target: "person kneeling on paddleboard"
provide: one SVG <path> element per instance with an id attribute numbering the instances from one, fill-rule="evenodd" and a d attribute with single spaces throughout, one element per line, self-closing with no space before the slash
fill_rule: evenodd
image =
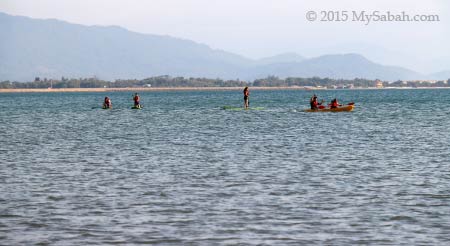
<path id="1" fill-rule="evenodd" d="M 133 96 L 134 103 L 134 107 L 138 108 L 142 107 L 140 105 L 140 98 L 138 94 L 139 93 L 135 93 L 134 98 Z"/>
<path id="2" fill-rule="evenodd" d="M 112 103 L 110 98 L 109 97 L 105 97 L 103 105 L 103 108 L 112 108 Z"/>

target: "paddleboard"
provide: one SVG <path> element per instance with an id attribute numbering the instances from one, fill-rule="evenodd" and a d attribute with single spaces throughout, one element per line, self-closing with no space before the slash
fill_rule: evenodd
<path id="1" fill-rule="evenodd" d="M 263 107 L 251 107 L 247 109 L 246 109 L 242 107 L 225 106 L 224 106 L 222 108 L 223 110 L 227 110 L 237 111 L 246 110 L 262 110 L 265 108 Z"/>

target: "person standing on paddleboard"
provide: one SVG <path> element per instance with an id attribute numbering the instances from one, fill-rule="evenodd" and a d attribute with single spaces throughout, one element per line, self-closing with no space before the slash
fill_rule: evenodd
<path id="1" fill-rule="evenodd" d="M 140 105 L 140 98 L 138 94 L 139 93 L 135 93 L 134 98 L 133 96 L 134 103 L 134 107 L 138 108 L 142 107 Z"/>
<path id="2" fill-rule="evenodd" d="M 248 87 L 245 87 L 243 91 L 244 97 L 244 108 L 247 109 L 249 108 L 249 91 Z"/>

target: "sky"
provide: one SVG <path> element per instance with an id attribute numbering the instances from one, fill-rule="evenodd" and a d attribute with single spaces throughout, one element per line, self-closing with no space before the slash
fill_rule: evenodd
<path id="1" fill-rule="evenodd" d="M 312 1 L 296 0 L 0 0 L 0 11 L 9 14 L 48 19 L 52 18 L 85 25 L 114 25 L 142 33 L 165 35 L 192 40 L 212 47 L 255 59 L 288 52 L 294 52 L 306 57 L 314 57 L 326 54 L 358 53 L 378 63 L 401 66 L 425 73 L 450 70 L 450 27 L 450 1 L 440 0 L 368 0 L 364 1 L 348 0 L 316 0 Z M 354 20 L 354 13 L 359 15 L 362 11 L 368 15 L 376 11 L 380 14 L 401 14 L 403 10 L 407 15 L 437 15 L 440 21 L 428 22 L 368 22 Z M 314 21 L 307 20 L 308 11 L 315 11 L 318 19 Z M 348 18 L 344 21 L 335 21 L 338 15 L 343 19 L 346 14 Z"/>

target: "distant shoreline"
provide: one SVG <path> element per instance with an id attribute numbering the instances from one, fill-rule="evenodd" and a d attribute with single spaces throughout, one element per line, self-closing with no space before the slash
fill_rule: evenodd
<path id="1" fill-rule="evenodd" d="M 132 91 L 140 91 L 138 92 L 147 91 L 225 91 L 242 90 L 244 87 L 127 87 L 125 88 L 40 88 L 18 89 L 0 89 L 0 93 L 47 93 L 70 92 L 109 92 Z M 415 88 L 409 87 L 397 87 L 375 88 L 362 88 L 340 89 L 314 88 L 296 87 L 285 87 L 249 87 L 253 90 L 304 90 L 308 91 L 319 90 L 361 90 L 392 89 L 449 89 L 449 87 L 419 87 Z"/>
<path id="2" fill-rule="evenodd" d="M 0 89 L 0 93 L 19 93 L 42 92 L 104 92 L 109 92 L 132 91 L 224 91 L 241 90 L 245 87 L 128 87 L 124 88 L 50 88 L 41 88 L 19 89 Z M 249 87 L 253 90 L 325 90 L 320 88 L 316 89 L 312 89 L 301 87 Z"/>

